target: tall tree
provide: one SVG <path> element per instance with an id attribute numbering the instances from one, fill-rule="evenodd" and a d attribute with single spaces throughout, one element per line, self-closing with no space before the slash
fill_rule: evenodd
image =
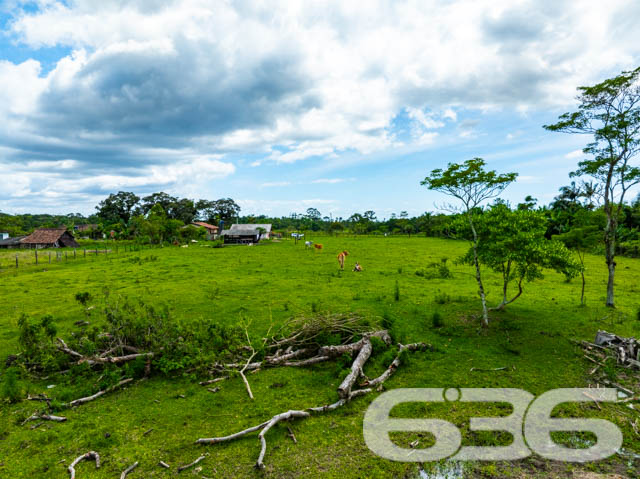
<path id="1" fill-rule="evenodd" d="M 579 110 L 561 115 L 558 123 L 543 126 L 546 130 L 591 135 L 594 139 L 582 151 L 591 157 L 581 161 L 572 176 L 589 176 L 595 179 L 602 188 L 604 199 L 604 209 L 607 219 L 604 233 L 605 255 L 608 273 L 606 306 L 615 307 L 614 297 L 615 257 L 618 226 L 623 208 L 626 192 L 640 181 L 640 168 L 635 161 L 640 149 L 640 67 L 630 72 L 623 72 L 618 76 L 589 87 L 578 87 Z"/>
<path id="2" fill-rule="evenodd" d="M 141 210 L 143 215 L 147 215 L 155 205 L 160 205 L 165 214 L 168 214 L 173 205 L 178 202 L 178 198 L 170 195 L 164 192 L 157 192 L 142 198 Z"/>
<path id="3" fill-rule="evenodd" d="M 98 216 L 105 221 L 109 223 L 116 223 L 121 221 L 127 224 L 131 217 L 133 210 L 140 200 L 140 198 L 133 193 L 120 191 L 116 194 L 111 194 L 104 200 L 99 203 L 96 207 Z"/>
<path id="4" fill-rule="evenodd" d="M 450 206 L 450 209 L 463 213 L 466 217 L 471 231 L 473 263 L 476 271 L 476 275 L 482 306 L 482 326 L 487 327 L 489 322 L 485 291 L 482 280 L 480 264 L 478 254 L 478 235 L 474 223 L 474 212 L 482 203 L 488 199 L 497 197 L 506 187 L 516 179 L 517 173 L 499 174 L 492 170 L 486 172 L 484 159 L 479 158 L 473 158 L 461 164 L 450 163 L 446 170 L 438 169 L 433 170 L 430 175 L 420 183 L 432 190 L 438 191 L 458 199 L 462 203 L 461 207 Z"/>

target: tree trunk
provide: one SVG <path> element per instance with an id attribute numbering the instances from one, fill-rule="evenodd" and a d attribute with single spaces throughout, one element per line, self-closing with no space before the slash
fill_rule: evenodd
<path id="1" fill-rule="evenodd" d="M 467 213 L 470 226 L 472 231 L 473 237 L 473 242 L 472 246 L 474 257 L 474 264 L 476 272 L 476 280 L 478 284 L 479 291 L 479 295 L 481 299 L 483 316 L 482 321 L 482 326 L 486 328 L 489 322 L 488 314 L 488 310 L 486 302 L 486 296 L 484 288 L 482 281 L 478 255 L 477 248 L 478 244 L 478 240 L 477 233 L 473 224 L 472 218 L 470 212 Z"/>
<path id="2" fill-rule="evenodd" d="M 614 282 L 616 262 L 615 261 L 615 245 L 616 243 L 615 238 L 617 226 L 615 219 L 611 217 L 613 213 L 610 209 L 607 213 L 609 217 L 607 223 L 604 240 L 605 244 L 605 250 L 606 262 L 608 270 L 607 296 L 606 303 L 606 307 L 615 307 L 614 298 Z"/>

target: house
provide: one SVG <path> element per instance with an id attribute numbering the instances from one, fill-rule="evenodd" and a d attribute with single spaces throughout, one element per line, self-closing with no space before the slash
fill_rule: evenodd
<path id="1" fill-rule="evenodd" d="M 232 244 L 246 244 L 259 242 L 262 239 L 270 239 L 272 224 L 233 224 L 229 230 L 223 230 L 222 235 L 225 243 Z"/>
<path id="2" fill-rule="evenodd" d="M 20 236 L 16 237 L 8 237 L 2 240 L 0 240 L 0 248 L 3 249 L 13 249 L 20 248 L 21 246 L 21 240 L 26 237 L 24 236 Z"/>
<path id="3" fill-rule="evenodd" d="M 212 240 L 210 239 L 214 239 L 217 236 L 219 228 L 218 227 L 204 222 L 198 222 L 200 221 L 190 223 L 194 226 L 199 227 L 204 227 L 207 232 L 207 239 Z"/>
<path id="4" fill-rule="evenodd" d="M 70 247 L 77 248 L 81 246 L 75 241 L 75 239 L 72 234 L 67 231 L 66 227 L 61 227 L 57 228 L 41 228 L 37 229 L 30 235 L 20 240 L 22 248 L 33 248 L 37 249 L 44 248 L 51 248 Z"/>
<path id="5" fill-rule="evenodd" d="M 4 240 L 9 238 L 10 236 L 8 232 L 0 232 L 0 240 Z"/>

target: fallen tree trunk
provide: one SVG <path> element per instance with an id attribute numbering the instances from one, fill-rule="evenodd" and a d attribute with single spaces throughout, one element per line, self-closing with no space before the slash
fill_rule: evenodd
<path id="1" fill-rule="evenodd" d="M 47 420 L 55 422 L 63 422 L 68 421 L 66 417 L 51 415 L 40 412 L 35 412 L 34 414 L 23 421 L 23 425 L 30 421 L 39 420 L 37 419 Z"/>
<path id="2" fill-rule="evenodd" d="M 210 438 L 201 438 L 196 441 L 197 444 L 215 444 L 235 440 L 256 431 L 261 431 L 258 435 L 261 449 L 255 466 L 261 469 L 265 467 L 264 460 L 267 445 L 265 436 L 269 430 L 279 423 L 288 420 L 308 418 L 312 413 L 323 413 L 334 410 L 346 404 L 354 398 L 368 394 L 374 390 L 370 387 L 361 389 L 352 390 L 354 383 L 361 374 L 364 366 L 371 354 L 372 348 L 370 339 L 371 335 L 356 343 L 345 345 L 344 352 L 357 350 L 358 354 L 352 365 L 351 370 L 338 389 L 340 399 L 334 403 L 326 405 L 307 408 L 303 410 L 291 410 L 277 414 L 270 419 L 257 425 L 245 429 L 230 435 Z M 383 374 L 365 384 L 369 386 L 380 386 L 390 377 L 401 364 L 401 356 L 404 351 L 414 351 L 427 349 L 431 346 L 423 343 L 416 343 L 407 345 L 398 344 L 399 353 Z M 384 330 L 383 334 L 388 335 Z"/>

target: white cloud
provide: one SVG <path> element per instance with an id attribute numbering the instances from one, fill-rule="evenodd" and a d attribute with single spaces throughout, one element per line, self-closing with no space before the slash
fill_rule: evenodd
<path id="1" fill-rule="evenodd" d="M 15 175 L 26 163 L 73 160 L 84 173 L 68 180 L 80 186 L 176 184 L 186 177 L 221 178 L 234 172 L 234 166 L 210 155 L 234 152 L 261 155 L 281 165 L 313 158 L 336 158 L 346 152 L 357 152 L 362 157 L 399 146 L 392 122 L 405 110 L 412 124 L 408 147 L 432 145 L 445 135 L 435 133 L 449 122 L 457 124 L 460 108 L 488 111 L 507 108 L 529 114 L 532 110 L 571 107 L 577 86 L 590 83 L 637 64 L 640 52 L 636 26 L 640 15 L 640 4 L 632 0 L 592 1 L 586 9 L 581 3 L 536 0 L 374 1 L 358 4 L 336 0 L 298 3 L 282 0 L 267 2 L 230 2 L 222 0 L 67 1 L 39 0 L 37 12 L 17 12 L 7 27 L 10 40 L 32 48 L 64 46 L 73 51 L 45 75 L 36 59 L 16 64 L 0 60 L 0 123 L 0 143 L 12 151 L 2 158 L 6 175 Z M 60 191 L 61 183 L 21 182 L 15 191 Z M 460 138 L 474 138 L 474 129 L 458 125 Z M 141 156 L 143 150 L 162 151 L 157 155 Z M 260 157 L 251 166 L 263 164 Z"/>
<path id="2" fill-rule="evenodd" d="M 278 187 L 282 187 L 291 185 L 291 182 L 287 181 L 275 181 L 273 182 L 265 182 L 260 185 L 263 188 Z"/>
<path id="3" fill-rule="evenodd" d="M 580 158 L 584 156 L 584 154 L 582 150 L 575 150 L 570 152 L 565 155 L 565 158 L 570 159 L 575 159 Z"/>
<path id="4" fill-rule="evenodd" d="M 346 181 L 346 179 L 342 178 L 318 178 L 320 179 L 313 180 L 312 183 L 317 184 L 334 184 L 341 183 Z"/>

